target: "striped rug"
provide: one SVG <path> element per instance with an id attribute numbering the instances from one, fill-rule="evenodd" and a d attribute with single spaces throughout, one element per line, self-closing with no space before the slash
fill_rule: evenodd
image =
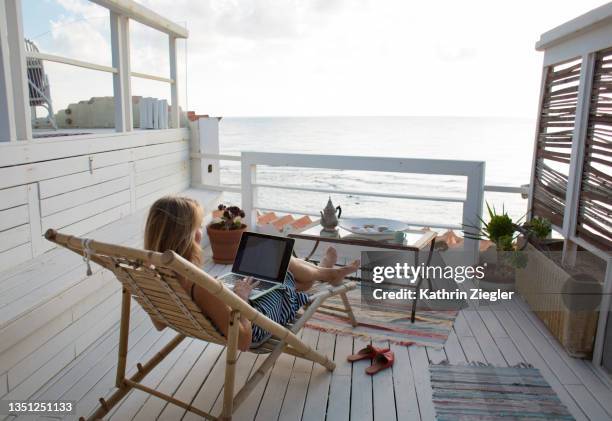
<path id="1" fill-rule="evenodd" d="M 360 292 L 357 288 L 347 294 L 358 323 L 358 327 L 352 327 L 345 315 L 334 310 L 344 308 L 341 299 L 337 297 L 330 298 L 324 303 L 329 308 L 321 309 L 306 323 L 307 327 L 326 332 L 363 338 L 367 340 L 380 341 L 389 341 L 402 345 L 414 345 L 429 346 L 439 348 L 443 347 L 453 326 L 458 310 L 432 310 L 420 305 L 417 311 L 415 323 L 410 322 L 410 305 L 393 306 L 386 302 L 384 306 L 374 307 L 369 304 L 362 304 Z"/>
<path id="2" fill-rule="evenodd" d="M 484 421 L 509 420 L 575 420 L 553 390 L 536 368 L 522 366 L 512 367 L 497 367 L 486 365 L 465 365 L 431 364 L 430 368 L 431 384 L 437 421 L 478 420 Z"/>

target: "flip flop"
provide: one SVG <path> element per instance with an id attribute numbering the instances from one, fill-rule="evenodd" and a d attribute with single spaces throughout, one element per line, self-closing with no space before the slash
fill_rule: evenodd
<path id="1" fill-rule="evenodd" d="M 357 354 L 349 355 L 346 361 L 353 362 L 366 359 L 373 359 L 377 355 L 381 353 L 389 351 L 389 349 L 383 349 L 375 347 L 371 345 L 367 345 L 364 349 L 359 350 Z"/>
<path id="2" fill-rule="evenodd" d="M 394 362 L 394 353 L 389 350 L 385 350 L 385 351 L 376 355 L 373 360 L 373 364 L 365 369 L 365 372 L 369 375 L 373 375 L 379 372 L 392 366 Z"/>

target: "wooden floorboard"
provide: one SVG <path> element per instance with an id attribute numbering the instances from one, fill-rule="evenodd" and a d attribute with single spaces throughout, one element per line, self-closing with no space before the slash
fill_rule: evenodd
<path id="1" fill-rule="evenodd" d="M 435 414 L 428 368 L 430 363 L 464 364 L 470 362 L 480 362 L 503 366 L 527 363 L 536 366 L 577 420 L 595 420 L 612 419 L 612 386 L 596 374 L 589 362 L 571 358 L 524 302 L 518 300 L 489 307 L 464 309 L 460 314 L 443 348 L 414 346 L 408 347 L 384 342 L 373 345 L 391 347 L 395 354 L 395 366 L 373 377 L 364 373 L 371 361 L 347 362 L 345 358 L 370 342 L 361 339 L 306 329 L 301 334 L 304 341 L 336 361 L 336 370 L 332 373 L 317 364 L 285 355 L 280 358 L 234 415 L 234 420 L 281 420 L 285 421 L 315 420 L 342 421 L 367 420 L 434 420 Z M 187 338 L 146 377 L 143 383 L 189 403 L 216 416 L 221 413 L 225 362 L 225 349 L 221 346 Z M 77 401 L 78 415 L 91 414 L 101 396 L 107 396 L 113 391 L 117 352 L 118 328 L 117 324 L 32 396 L 41 399 L 71 399 Z M 201 418 L 192 413 L 139 391 L 133 391 L 105 418 L 115 420 L 196 420 Z M 128 374 L 134 374 L 135 362 L 144 362 L 158 351 L 175 334 L 169 329 L 159 332 L 153 328 L 149 318 L 138 306 L 133 306 L 129 346 Z M 240 352 L 236 369 L 236 393 L 263 362 L 266 356 Z M 212 276 L 219 276 L 228 271 L 230 267 L 207 261 L 204 267 Z"/>

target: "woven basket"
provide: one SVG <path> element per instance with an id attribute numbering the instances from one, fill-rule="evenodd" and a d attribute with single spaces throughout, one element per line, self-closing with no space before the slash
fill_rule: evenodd
<path id="1" fill-rule="evenodd" d="M 527 302 L 535 314 L 539 317 L 572 357 L 581 358 L 591 358 L 598 320 L 598 311 L 581 311 L 569 309 L 563 299 L 562 292 L 564 285 L 572 276 L 555 262 L 529 244 L 525 250 L 528 256 L 528 262 L 526 268 L 516 270 L 516 289 Z"/>

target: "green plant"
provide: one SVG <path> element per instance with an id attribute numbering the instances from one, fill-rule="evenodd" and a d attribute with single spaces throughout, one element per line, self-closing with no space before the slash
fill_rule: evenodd
<path id="1" fill-rule="evenodd" d="M 213 228 L 227 230 L 233 230 L 242 228 L 243 225 L 242 220 L 245 216 L 245 212 L 237 206 L 228 206 L 221 204 L 218 205 L 218 210 L 223 212 L 221 216 L 218 220 L 212 222 L 210 226 Z"/>
<path id="2" fill-rule="evenodd" d="M 502 206 L 502 213 L 497 213 L 495 208 L 486 203 L 487 210 L 489 215 L 489 221 L 487 222 L 478 217 L 482 224 L 482 228 L 478 229 L 478 227 L 466 225 L 468 229 L 464 229 L 464 237 L 469 239 L 482 240 L 487 239 L 491 241 L 495 244 L 498 251 L 514 251 L 514 242 L 516 238 L 515 234 L 517 230 L 517 226 Z"/>
<path id="3" fill-rule="evenodd" d="M 546 239 L 550 235 L 552 230 L 551 223 L 548 219 L 539 217 L 535 217 L 524 224 L 523 227 L 533 234 L 537 239 L 542 240 Z"/>

